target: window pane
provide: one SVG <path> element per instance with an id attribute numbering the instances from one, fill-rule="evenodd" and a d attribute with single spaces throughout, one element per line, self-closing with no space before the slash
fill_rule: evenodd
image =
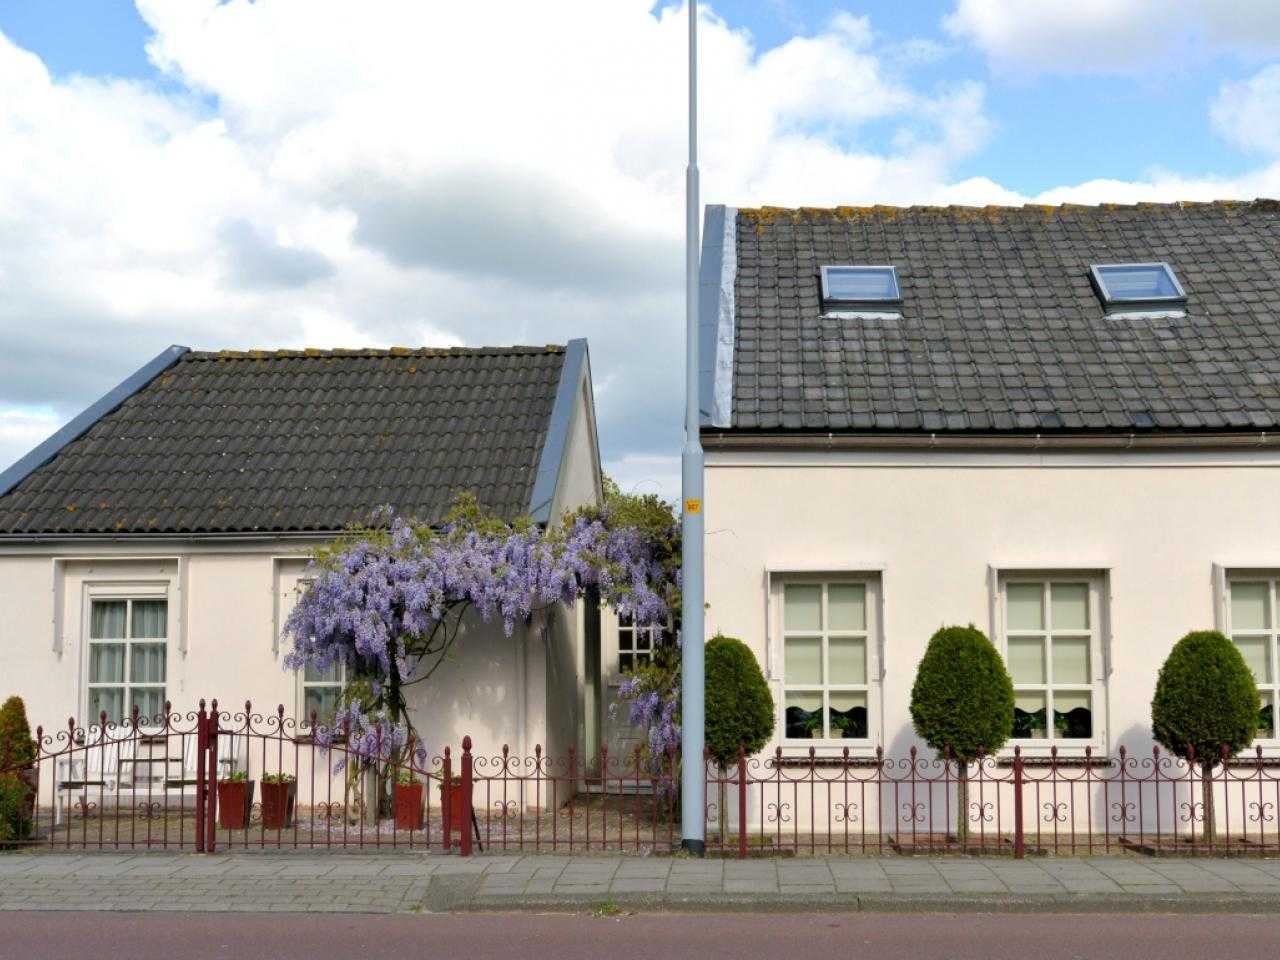
<path id="1" fill-rule="evenodd" d="M 789 585 L 785 588 L 784 611 L 784 624 L 787 631 L 816 630 L 821 629 L 821 587 L 816 585 Z"/>
<path id="2" fill-rule="evenodd" d="M 1015 637 L 1009 639 L 1008 644 L 1010 673 L 1015 683 L 1041 684 L 1046 682 L 1044 643 L 1042 638 L 1021 638 Z"/>
<path id="3" fill-rule="evenodd" d="M 309 722 L 314 710 L 318 722 L 322 724 L 330 723 L 337 707 L 339 689 L 335 687 L 307 687 L 304 691 L 304 718 Z"/>
<path id="4" fill-rule="evenodd" d="M 164 688 L 131 688 L 132 705 L 137 707 L 141 719 L 146 720 L 159 721 L 163 720 L 164 706 Z"/>
<path id="5" fill-rule="evenodd" d="M 133 617 L 131 626 L 133 638 L 150 639 L 167 637 L 167 600 L 148 600 L 133 602 Z"/>
<path id="6" fill-rule="evenodd" d="M 339 679 L 340 664 L 336 661 L 325 668 L 321 668 L 309 663 L 304 667 L 304 682 L 319 682 L 336 683 Z"/>
<path id="7" fill-rule="evenodd" d="M 1013 737 L 1021 739 L 1043 739 L 1047 737 L 1046 716 L 1046 694 L 1035 692 L 1020 692 L 1015 694 Z"/>
<path id="8" fill-rule="evenodd" d="M 1275 731 L 1274 700 L 1270 691 L 1262 693 L 1257 736 L 1261 739 L 1271 739 L 1277 736 Z"/>
<path id="9" fill-rule="evenodd" d="M 866 653 L 866 638 L 857 638 L 832 638 L 829 642 L 829 654 L 830 684 L 865 684 L 867 680 Z"/>
<path id="10" fill-rule="evenodd" d="M 861 584 L 834 584 L 828 587 L 828 607 L 829 629 L 837 631 L 860 631 L 866 629 L 865 586 Z"/>
<path id="11" fill-rule="evenodd" d="M 1112 300 L 1138 300 L 1180 296 L 1164 264 L 1143 264 L 1127 266 L 1097 266 L 1107 294 Z"/>
<path id="12" fill-rule="evenodd" d="M 633 653 L 621 653 L 619 657 L 619 671 L 625 673 L 631 671 L 634 665 Z"/>
<path id="13" fill-rule="evenodd" d="M 893 268 L 887 267 L 830 267 L 825 271 L 826 285 L 825 297 L 830 300 L 856 301 L 896 300 L 899 296 Z"/>
<path id="14" fill-rule="evenodd" d="M 806 638 L 787 638 L 785 642 L 785 679 L 788 684 L 822 684 L 821 638 L 815 637 Z"/>
<path id="15" fill-rule="evenodd" d="M 785 697 L 785 717 L 786 737 L 796 739 L 813 739 L 823 737 L 822 720 L 822 694 L 814 692 L 798 692 L 788 691 Z"/>
<path id="16" fill-rule="evenodd" d="M 1008 630 L 1040 630 L 1044 629 L 1043 604 L 1043 590 L 1041 584 L 1014 583 L 1007 586 Z"/>
<path id="17" fill-rule="evenodd" d="M 125 648 L 124 644 L 90 644 L 90 655 L 89 683 L 122 683 L 124 678 Z"/>
<path id="18" fill-rule="evenodd" d="M 1246 663 L 1252 671 L 1256 680 L 1260 683 L 1269 683 L 1271 679 L 1271 674 L 1269 653 L 1270 637 L 1249 637 L 1235 636 L 1234 640 Z"/>
<path id="19" fill-rule="evenodd" d="M 1270 625 L 1269 602 L 1269 586 L 1266 582 L 1256 583 L 1233 582 L 1230 589 L 1231 601 L 1232 626 L 1234 630 L 1268 630 Z"/>
<path id="20" fill-rule="evenodd" d="M 631 650 L 633 637 L 631 631 L 620 631 L 618 637 L 618 645 L 620 650 Z"/>
<path id="21" fill-rule="evenodd" d="M 164 643 L 133 644 L 130 654 L 130 681 L 137 683 L 163 683 L 166 678 L 166 647 Z"/>
<path id="22" fill-rule="evenodd" d="M 91 608 L 90 638 L 95 639 L 121 639 L 125 637 L 126 601 L 93 601 Z"/>
<path id="23" fill-rule="evenodd" d="M 829 721 L 830 739 L 866 739 L 868 735 L 867 694 L 859 692 L 834 692 L 830 694 Z"/>
<path id="24" fill-rule="evenodd" d="M 1090 645 L 1089 638 L 1081 638 L 1055 638 L 1052 642 L 1053 676 L 1055 683 L 1090 683 Z"/>
<path id="25" fill-rule="evenodd" d="M 1054 700 L 1054 728 L 1056 737 L 1071 739 L 1086 739 L 1092 736 L 1091 697 L 1090 692 L 1067 692 L 1055 691 Z"/>
<path id="26" fill-rule="evenodd" d="M 125 715 L 123 707 L 123 688 L 92 688 L 89 694 L 89 722 L 95 724 L 99 722 L 100 714 L 105 711 L 108 722 L 118 722 L 124 719 Z"/>
<path id="27" fill-rule="evenodd" d="M 1089 626 L 1088 617 L 1088 587 L 1084 584 L 1052 584 L 1051 589 L 1051 609 L 1052 625 L 1054 630 L 1087 630 Z"/>

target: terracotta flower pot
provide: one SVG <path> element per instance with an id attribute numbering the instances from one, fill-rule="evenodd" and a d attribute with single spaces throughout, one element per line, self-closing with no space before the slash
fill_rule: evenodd
<path id="1" fill-rule="evenodd" d="M 227 830 L 242 830 L 248 827 L 255 790 L 255 781 L 219 781 L 217 785 L 218 820 L 221 828 Z"/>
<path id="2" fill-rule="evenodd" d="M 455 834 L 461 834 L 463 830 L 464 811 L 462 783 L 461 778 L 454 777 L 448 795 L 448 816 L 451 832 Z M 442 809 L 444 802 L 444 790 L 445 786 L 442 782 L 438 788 L 441 792 L 442 802 Z"/>
<path id="3" fill-rule="evenodd" d="M 283 829 L 292 825 L 296 792 L 296 782 L 278 783 L 262 782 L 261 787 L 262 796 L 261 803 L 263 829 Z"/>
<path id="4" fill-rule="evenodd" d="M 423 785 L 419 780 L 406 784 L 395 783 L 393 787 L 393 799 L 395 826 L 396 830 L 422 830 L 424 822 L 423 815 Z"/>

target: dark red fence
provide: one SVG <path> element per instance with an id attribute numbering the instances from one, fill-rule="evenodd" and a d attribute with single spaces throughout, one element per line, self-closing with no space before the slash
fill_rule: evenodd
<path id="1" fill-rule="evenodd" d="M 460 852 L 670 852 L 679 846 L 679 757 L 560 756 L 476 753 L 469 738 L 430 755 L 411 746 L 406 762 L 371 762 L 350 747 L 343 732 L 286 716 L 283 707 L 266 714 L 220 710 L 216 702 L 189 713 L 76 726 L 73 722 L 53 734 L 38 730 L 39 756 L 30 768 L 0 774 L 25 785 L 28 805 L 3 845 L 83 850 L 154 848 L 195 850 L 306 848 L 413 849 Z M 1116 756 L 987 757 L 966 765 L 913 752 L 900 758 L 872 755 L 740 757 L 726 768 L 706 762 L 708 851 L 722 856 L 960 853 L 1076 855 L 1128 851 L 1152 854 L 1280 854 L 1280 775 L 1262 754 L 1224 758 L 1209 771 L 1156 750 L 1140 758 L 1121 749 Z"/>

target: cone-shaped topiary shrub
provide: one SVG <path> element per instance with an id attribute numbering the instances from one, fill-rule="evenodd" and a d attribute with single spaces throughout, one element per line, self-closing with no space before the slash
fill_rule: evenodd
<path id="1" fill-rule="evenodd" d="M 1207 780 L 1225 748 L 1230 755 L 1248 746 L 1258 734 L 1261 703 L 1256 680 L 1236 645 L 1218 631 L 1195 631 L 1187 634 L 1176 644 L 1159 672 L 1152 708 L 1153 739 L 1178 756 L 1195 760 Z M 1214 832 L 1213 795 L 1208 782 L 1203 796 L 1204 834 L 1211 839 Z"/>
<path id="2" fill-rule="evenodd" d="M 1012 734 L 1014 714 L 1014 692 L 1011 678 L 1000 655 L 988 638 L 973 625 L 944 627 L 933 635 L 918 669 L 912 691 L 911 714 L 916 733 L 940 753 L 947 751 L 958 763 L 957 832 L 963 846 L 968 836 L 968 764 L 981 755 L 988 755 L 1000 749 Z"/>
<path id="3" fill-rule="evenodd" d="M 23 700 L 17 696 L 11 696 L 0 707 L 0 771 L 14 770 L 30 766 L 34 761 L 36 754 L 36 746 L 31 734 Z"/>
<path id="4" fill-rule="evenodd" d="M 758 752 L 771 737 L 776 724 L 773 699 L 756 657 L 742 640 L 718 635 L 707 641 L 705 654 L 706 704 L 705 736 L 707 748 L 713 760 L 724 768 L 736 761 L 740 745 L 749 755 Z"/>
<path id="5" fill-rule="evenodd" d="M 29 836 L 34 798 L 32 774 L 27 770 L 34 762 L 36 755 L 36 745 L 31 735 L 23 701 L 18 696 L 11 696 L 0 708 L 0 845 Z"/>

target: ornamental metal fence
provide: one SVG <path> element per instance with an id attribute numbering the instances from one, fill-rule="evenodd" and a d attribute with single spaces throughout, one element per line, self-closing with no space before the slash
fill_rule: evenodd
<path id="1" fill-rule="evenodd" d="M 475 751 L 470 738 L 430 754 L 412 744 L 400 751 L 351 747 L 345 730 L 287 716 L 283 707 L 260 714 L 248 703 L 233 712 L 202 702 L 196 711 L 125 719 L 37 732 L 38 757 L 22 770 L 0 771 L 0 798 L 21 796 L 0 827 L 0 848 L 75 850 L 170 849 L 197 851 L 305 849 L 416 850 L 445 852 L 670 853 L 680 847 L 677 754 L 580 757 L 573 749 L 551 758 L 539 747 L 529 756 Z M 705 757 L 707 853 L 725 857 L 912 854 L 1081 855 L 1102 853 L 1280 855 L 1280 769 L 1259 750 L 1246 756 L 1224 756 L 1210 769 L 1158 750 L 1139 757 L 1121 748 L 1114 756 L 1025 756 L 1019 751 L 965 763 L 912 751 L 904 757 L 850 754 L 740 756 L 724 767 Z"/>

